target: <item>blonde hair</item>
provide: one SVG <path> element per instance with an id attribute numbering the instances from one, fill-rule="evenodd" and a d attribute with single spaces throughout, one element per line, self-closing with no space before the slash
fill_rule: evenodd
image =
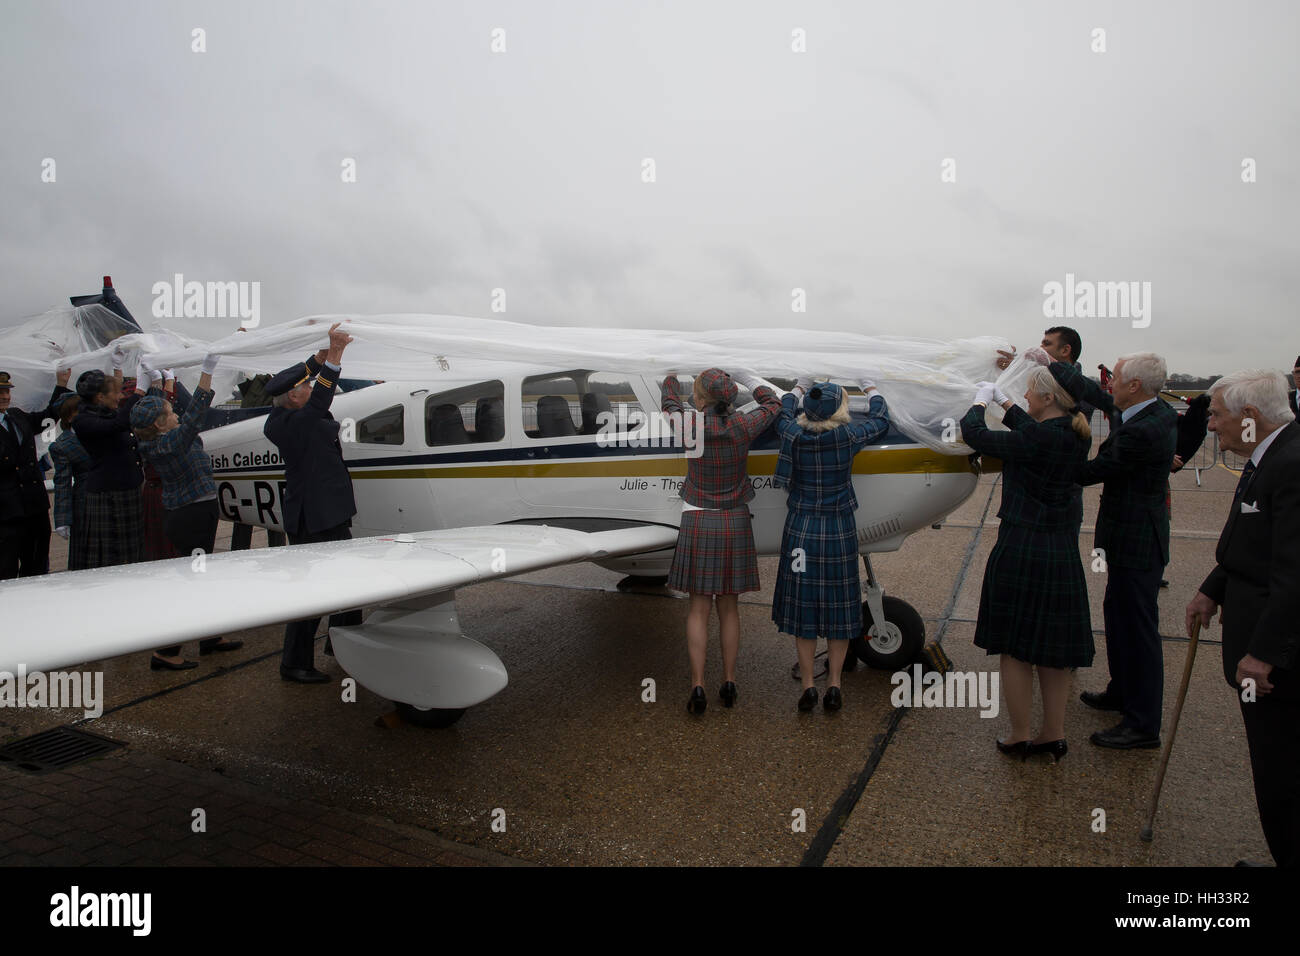
<path id="1" fill-rule="evenodd" d="M 800 413 L 796 420 L 799 425 L 805 430 L 814 433 L 820 433 L 830 431 L 836 428 L 850 423 L 851 419 L 849 411 L 849 396 L 847 390 L 842 389 L 841 403 L 835 413 L 828 419 L 816 421 L 810 421 L 805 413 Z"/>
<path id="2" fill-rule="evenodd" d="M 1077 404 L 1046 367 L 1040 366 L 1030 370 L 1027 381 L 1027 388 L 1040 396 L 1048 399 L 1055 405 L 1068 414 L 1070 409 Z M 1091 441 L 1091 430 L 1088 420 L 1080 410 L 1071 415 L 1071 427 L 1077 436 Z"/>

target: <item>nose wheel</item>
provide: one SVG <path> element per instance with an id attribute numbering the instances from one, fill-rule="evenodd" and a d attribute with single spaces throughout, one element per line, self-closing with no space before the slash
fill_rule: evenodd
<path id="1" fill-rule="evenodd" d="M 863 634 L 851 640 L 851 650 L 858 659 L 872 667 L 892 671 L 903 669 L 922 658 L 925 641 L 925 627 L 920 615 L 910 604 L 895 597 L 885 595 L 873 573 L 868 556 L 863 554 L 863 561 L 867 571 L 866 599 L 862 606 Z"/>

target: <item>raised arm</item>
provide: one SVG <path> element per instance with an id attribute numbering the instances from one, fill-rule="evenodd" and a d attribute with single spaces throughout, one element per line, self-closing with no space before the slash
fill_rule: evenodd
<path id="1" fill-rule="evenodd" d="M 1004 432 L 991 429 L 987 426 L 985 418 L 986 406 L 980 402 L 972 405 L 961 421 L 962 438 L 969 446 L 982 454 L 986 454 L 1005 460 L 1012 460 L 1031 457 L 1033 453 L 1033 446 L 1026 432 L 1026 426 L 1033 423 L 1032 419 L 1016 405 L 1012 404 L 1006 412 L 1004 423 L 1012 430 Z"/>
<path id="2" fill-rule="evenodd" d="M 661 410 L 666 413 L 681 413 L 683 409 L 680 394 L 680 383 L 676 375 L 668 375 L 663 381 L 661 387 Z"/>
<path id="3" fill-rule="evenodd" d="M 751 442 L 768 427 L 782 411 L 782 401 L 775 387 L 752 371 L 747 369 L 737 369 L 733 374 L 733 379 L 750 390 L 761 407 L 739 416 L 740 427 Z"/>
<path id="4" fill-rule="evenodd" d="M 886 401 L 877 390 L 874 382 L 864 377 L 858 382 L 864 394 L 868 399 L 868 408 L 867 417 L 864 421 L 854 422 L 848 425 L 854 449 L 871 444 L 888 431 L 890 423 Z"/>

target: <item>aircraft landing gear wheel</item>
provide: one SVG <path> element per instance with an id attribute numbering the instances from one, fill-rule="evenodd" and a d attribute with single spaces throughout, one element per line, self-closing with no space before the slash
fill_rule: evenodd
<path id="1" fill-rule="evenodd" d="M 436 728 L 440 729 L 450 727 L 466 713 L 466 708 L 452 709 L 422 709 L 410 704 L 402 702 L 396 702 L 396 708 L 399 715 L 406 723 L 423 728 Z"/>
<path id="2" fill-rule="evenodd" d="M 883 599 L 884 621 L 883 627 L 877 627 L 867 603 L 863 602 L 863 635 L 851 640 L 851 648 L 860 660 L 874 668 L 892 671 L 900 670 L 920 659 L 924 648 L 925 628 L 919 613 L 910 605 L 900 599 L 886 595 Z"/>

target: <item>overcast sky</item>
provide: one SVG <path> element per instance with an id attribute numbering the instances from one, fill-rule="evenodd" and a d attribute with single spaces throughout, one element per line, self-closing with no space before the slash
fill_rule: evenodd
<path id="1" fill-rule="evenodd" d="M 318 312 L 442 312 L 548 324 L 694 328 L 803 326 L 949 338 L 996 333 L 1027 347 L 1057 320 L 1081 331 L 1086 368 L 1136 349 L 1165 353 L 1171 372 L 1211 373 L 1258 365 L 1289 369 L 1300 346 L 1295 289 L 1300 246 L 1300 5 L 1292 2 L 758 2 L 754 0 L 461 2 L 5 2 L 0 51 L 0 203 L 5 325 L 96 289 L 106 272 L 139 320 L 151 324 L 152 284 L 181 272 L 187 280 L 260 282 L 263 325 Z M 1045 319 L 1043 285 L 1070 274 L 1092 282 L 1150 282 L 1150 326 L 1136 329 L 1128 317 Z M 236 319 L 161 321 L 209 339 L 234 331 Z M 793 289 L 806 290 L 806 312 L 792 312 Z M 495 288 L 506 290 L 506 312 L 491 312 Z M 344 160 L 356 161 L 356 182 L 343 182 Z M 205 30 L 206 52 L 193 52 L 195 28 Z M 956 182 L 943 182 L 944 160 L 955 160 Z M 1249 157 L 1257 182 L 1241 181 Z M 52 157 L 56 180 L 41 181 Z"/>

